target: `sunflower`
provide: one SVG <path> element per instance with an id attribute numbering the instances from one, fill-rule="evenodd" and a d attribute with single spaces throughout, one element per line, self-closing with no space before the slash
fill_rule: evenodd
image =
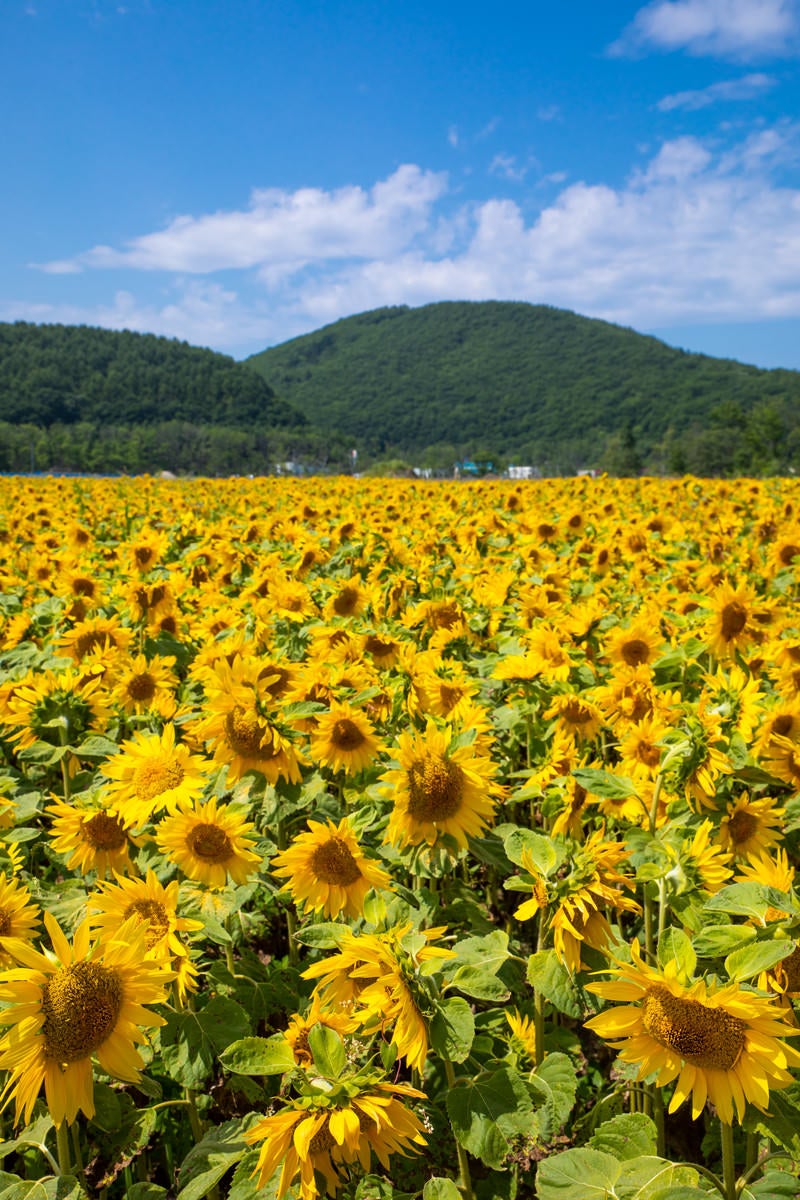
<path id="1" fill-rule="evenodd" d="M 515 1009 L 513 1013 L 506 1012 L 506 1018 L 511 1030 L 512 1045 L 520 1047 L 528 1059 L 533 1063 L 537 1061 L 536 1034 L 534 1022 L 528 1017 L 521 1014 Z"/>
<path id="2" fill-rule="evenodd" d="M 0 939 L 13 938 L 22 941 L 30 941 L 40 921 L 40 909 L 32 901 L 29 890 L 21 883 L 13 879 L 8 879 L 4 872 L 0 876 Z M 13 965 L 13 958 L 2 948 L 4 944 L 0 940 L 0 968 L 5 969 Z"/>
<path id="3" fill-rule="evenodd" d="M 555 719 L 558 729 L 579 741 L 588 741 L 593 739 L 599 731 L 603 720 L 603 715 L 600 709 L 582 693 L 568 692 L 555 696 L 544 714 L 545 718 Z"/>
<path id="4" fill-rule="evenodd" d="M 451 838 L 460 849 L 467 849 L 467 838 L 481 836 L 494 817 L 494 799 L 503 791 L 493 780 L 495 765 L 473 745 L 450 746 L 455 736 L 449 727 L 441 730 L 429 719 L 424 735 L 414 732 L 401 734 L 398 740 L 399 768 L 382 775 L 382 782 L 394 790 L 394 802 L 384 841 L 399 847 L 426 843 L 432 847 L 444 836 Z"/>
<path id="5" fill-rule="evenodd" d="M 746 791 L 727 806 L 727 814 L 721 821 L 717 839 L 720 845 L 738 859 L 749 859 L 766 854 L 779 842 L 783 832 L 784 809 L 776 806 L 771 797 L 752 798 Z"/>
<path id="6" fill-rule="evenodd" d="M 163 557 L 168 547 L 168 537 L 165 531 L 142 528 L 135 537 L 129 547 L 131 568 L 139 574 L 144 574 L 150 571 Z"/>
<path id="7" fill-rule="evenodd" d="M 375 735 L 372 724 L 363 713 L 349 704 L 332 701 L 328 712 L 319 715 L 316 719 L 315 727 L 311 737 L 310 752 L 313 759 L 335 771 L 340 769 L 349 775 L 365 769 L 382 750 L 382 744 Z"/>
<path id="8" fill-rule="evenodd" d="M 103 878 L 109 871 L 124 873 L 136 870 L 130 859 L 131 849 L 138 847 L 140 843 L 132 834 L 132 822 L 121 816 L 108 799 L 94 798 L 69 804 L 57 798 L 45 810 L 52 818 L 51 840 L 54 851 L 67 856 L 67 868 L 85 873 L 94 870 Z"/>
<path id="9" fill-rule="evenodd" d="M 792 785 L 796 790 L 800 788 L 800 743 L 783 736 L 773 736 L 769 744 L 760 759 L 760 764 L 766 771 Z"/>
<path id="10" fill-rule="evenodd" d="M 116 618 L 107 618 L 97 617 L 78 622 L 73 628 L 64 634 L 60 640 L 60 646 L 77 665 L 89 656 L 102 655 L 109 655 L 113 658 L 117 654 L 126 650 L 132 637 L 132 632 L 122 626 Z"/>
<path id="11" fill-rule="evenodd" d="M 685 984 L 674 961 L 661 970 L 643 964 L 638 942 L 632 942 L 633 961 L 610 970 L 613 980 L 588 984 L 586 989 L 606 999 L 624 1001 L 624 1006 L 607 1010 L 585 1022 L 588 1027 L 613 1044 L 623 1061 L 639 1065 L 638 1079 L 656 1073 L 656 1086 L 663 1087 L 678 1079 L 669 1107 L 671 1113 L 691 1096 L 693 1118 L 700 1116 L 708 1099 L 714 1104 L 722 1120 L 731 1125 L 735 1113 L 741 1123 L 748 1101 L 761 1111 L 767 1111 L 770 1090 L 780 1090 L 795 1081 L 787 1068 L 800 1065 L 800 1054 L 782 1040 L 800 1034 L 800 1029 L 788 1026 L 774 1000 L 734 984 L 722 987 L 700 980 Z"/>
<path id="12" fill-rule="evenodd" d="M 298 1013 L 292 1014 L 289 1018 L 287 1027 L 283 1035 L 292 1050 L 296 1063 L 303 1068 L 311 1066 L 313 1059 L 310 1049 L 308 1035 L 315 1025 L 323 1024 L 341 1036 L 355 1032 L 358 1028 L 358 1022 L 352 1018 L 345 1009 L 337 1011 L 323 1009 L 318 993 L 312 999 L 312 1003 L 308 1013 L 304 1016 Z"/>
<path id="13" fill-rule="evenodd" d="M 143 1006 L 164 1002 L 171 974 L 147 955 L 144 928 L 133 919 L 123 925 L 118 935 L 102 944 L 91 941 L 88 922 L 84 921 L 76 931 L 72 947 L 49 912 L 43 918 L 55 953 L 39 952 L 22 940 L 7 939 L 4 947 L 22 966 L 7 973 L 0 985 L 0 1023 L 11 1026 L 0 1041 L 0 1068 L 9 1072 L 2 1099 L 15 1099 L 17 1123 L 28 1123 L 43 1083 L 52 1121 L 59 1127 L 65 1119 L 71 1124 L 81 1110 L 90 1118 L 94 1115 L 92 1059 L 95 1055 L 104 1073 L 129 1082 L 137 1082 L 144 1064 L 135 1044 L 147 1041 L 142 1029 L 164 1025 L 164 1020 Z"/>
<path id="14" fill-rule="evenodd" d="M 301 780 L 300 764 L 302 760 L 294 748 L 289 732 L 279 722 L 269 690 L 273 678 L 270 674 L 259 679 L 258 659 L 246 660 L 237 654 L 230 665 L 224 660 L 215 663 L 204 680 L 207 696 L 205 704 L 206 715 L 191 724 L 191 731 L 199 740 L 212 742 L 215 762 L 227 764 L 229 780 L 236 781 L 248 772 L 260 772 L 274 785 L 280 778 L 296 784 Z"/>
<path id="15" fill-rule="evenodd" d="M 31 748 L 38 739 L 53 745 L 61 744 L 62 735 L 68 745 L 78 745 L 89 731 L 97 732 L 105 728 L 108 714 L 102 691 L 102 680 L 99 674 L 85 672 L 79 673 L 70 669 L 62 672 L 31 673 L 21 680 L 5 685 L 2 695 L 4 724 L 15 731 L 7 736 L 21 749 Z"/>
<path id="16" fill-rule="evenodd" d="M 188 951 L 178 934 L 196 932 L 204 928 L 203 922 L 177 916 L 179 883 L 175 880 L 165 886 L 161 884 L 152 870 L 148 870 L 146 879 L 125 879 L 117 874 L 115 883 L 98 881 L 97 890 L 88 900 L 89 924 L 100 931 L 101 940 L 116 937 L 124 924 L 132 918 L 145 927 L 145 945 L 149 953 L 165 966 L 177 967 L 179 960 L 187 958 Z"/>
<path id="17" fill-rule="evenodd" d="M 176 813 L 163 819 L 157 826 L 156 838 L 159 849 L 190 878 L 215 889 L 225 887 L 229 875 L 235 884 L 243 884 L 261 863 L 261 857 L 251 849 L 254 826 L 230 806 L 218 804 L 215 797 L 203 804 L 180 803 Z"/>
<path id="18" fill-rule="evenodd" d="M 258 1174 L 258 1189 L 264 1188 L 281 1167 L 275 1196 L 280 1200 L 290 1191 L 302 1200 L 317 1200 L 320 1195 L 316 1175 L 323 1177 L 327 1195 L 334 1197 L 345 1181 L 336 1170 L 357 1163 L 368 1173 L 373 1151 L 385 1169 L 389 1169 L 389 1156 L 394 1153 L 406 1154 L 426 1144 L 421 1122 L 398 1097 L 424 1098 L 424 1094 L 407 1085 L 377 1082 L 359 1090 L 353 1085 L 353 1095 L 332 1102 L 326 1095 L 295 1100 L 275 1113 L 264 1117 L 243 1135 L 248 1144 L 260 1146 L 258 1163 L 253 1175 Z"/>
<path id="19" fill-rule="evenodd" d="M 427 1007 L 427 992 L 421 977 L 436 970 L 437 961 L 454 957 L 454 952 L 428 944 L 445 932 L 443 927 L 414 931 L 410 922 L 375 935 L 346 933 L 339 944 L 338 953 L 306 969 L 302 978 L 319 980 L 316 991 L 324 1007 L 336 1008 L 343 1004 L 351 1005 L 351 1014 L 365 1032 L 369 1033 L 390 1028 L 399 1055 L 413 1068 L 422 1072 L 428 1053 L 428 1026 L 420 1005 Z"/>
<path id="20" fill-rule="evenodd" d="M 710 820 L 704 820 L 691 838 L 684 839 L 681 852 L 682 864 L 691 880 L 694 875 L 698 888 L 712 895 L 716 894 L 730 879 L 733 873 L 730 867 L 731 854 L 721 845 L 710 841 L 714 826 Z"/>
<path id="21" fill-rule="evenodd" d="M 744 582 L 734 589 L 727 581 L 714 590 L 710 598 L 710 606 L 713 613 L 706 626 L 706 634 L 708 645 L 717 658 L 728 658 L 752 637 L 753 627 L 755 598 L 751 588 Z"/>
<path id="22" fill-rule="evenodd" d="M 114 682 L 111 692 L 111 699 L 119 705 L 125 713 L 132 715 L 153 712 L 165 719 L 172 718 L 176 708 L 175 691 L 178 685 L 178 680 L 173 670 L 176 661 L 174 657 L 153 656 L 149 661 L 142 653 L 117 665 L 114 674 Z"/>
<path id="23" fill-rule="evenodd" d="M 167 724 L 162 733 L 136 733 L 132 739 L 122 743 L 121 752 L 105 762 L 102 768 L 104 775 L 111 780 L 106 792 L 113 808 L 135 827 L 145 824 L 155 812 L 165 808 L 173 812 L 180 802 L 191 802 L 200 796 L 212 771 L 211 763 L 199 756 L 190 754 L 188 747 L 175 741 L 175 725 Z"/>
<path id="24" fill-rule="evenodd" d="M 391 887 L 389 873 L 363 854 L 351 822 L 345 817 L 336 825 L 329 821 L 327 825 L 313 820 L 308 821 L 309 831 L 295 837 L 292 846 L 276 855 L 271 861 L 271 869 L 276 876 L 287 879 L 282 890 L 290 893 L 294 902 L 328 918 L 337 918 L 342 912 L 350 919 L 362 915 L 365 898 L 370 889 L 382 890 Z"/>
<path id="25" fill-rule="evenodd" d="M 663 644 L 663 639 L 659 629 L 659 620 L 657 615 L 640 615 L 626 627 L 618 626 L 608 633 L 603 647 L 605 656 L 615 665 L 624 665 L 634 669 L 642 666 L 651 667 Z"/>

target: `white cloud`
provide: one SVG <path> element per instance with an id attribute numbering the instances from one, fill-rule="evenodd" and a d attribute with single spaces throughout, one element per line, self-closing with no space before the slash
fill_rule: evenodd
<path id="1" fill-rule="evenodd" d="M 447 139 L 452 148 L 457 148 L 459 144 L 459 134 L 458 127 L 454 125 L 451 125 L 448 130 Z"/>
<path id="2" fill-rule="evenodd" d="M 728 102 L 755 99 L 776 85 L 776 81 L 773 77 L 760 73 L 752 73 L 735 80 L 719 81 L 703 89 L 682 91 L 663 97 L 656 106 L 661 111 L 666 112 L 680 109 L 695 111 L 718 102 Z"/>
<path id="3" fill-rule="evenodd" d="M 489 173 L 517 183 L 522 182 L 530 169 L 531 163 L 523 165 L 518 163 L 516 157 L 501 153 L 495 155 L 489 166 Z"/>
<path id="4" fill-rule="evenodd" d="M 406 164 L 365 192 L 361 187 L 347 187 L 331 192 L 309 187 L 290 193 L 279 189 L 253 190 L 248 210 L 176 217 L 165 229 L 133 239 L 123 250 L 99 245 L 73 259 L 43 264 L 41 269 L 61 274 L 77 267 L 128 268 L 199 273 L 291 263 L 308 260 L 321 261 L 354 257 L 371 257 L 398 252 L 428 226 L 432 206 L 446 189 L 446 176 Z"/>
<path id="5" fill-rule="evenodd" d="M 552 104 L 541 106 L 537 109 L 536 115 L 538 119 L 544 122 L 549 122 L 558 119 L 562 113 L 559 105 L 552 103 Z"/>
<path id="6" fill-rule="evenodd" d="M 618 41 L 609 48 L 612 54 L 634 53 L 649 48 L 671 51 L 684 49 L 694 55 L 708 55 L 748 59 L 761 55 L 783 55 L 795 48 L 798 30 L 797 0 L 654 0 L 639 11 Z"/>
<path id="7" fill-rule="evenodd" d="M 410 165 L 366 191 L 359 188 L 256 194 L 280 198 L 239 213 L 218 213 L 173 223 L 166 232 L 137 238 L 125 249 L 81 256 L 85 266 L 118 265 L 152 276 L 156 268 L 173 275 L 166 298 L 142 303 L 133 283 L 106 308 L 7 305 L 4 319 L 61 320 L 150 330 L 241 352 L 290 337 L 346 315 L 381 305 L 459 299 L 516 299 L 565 307 L 642 329 L 696 321 L 739 321 L 800 316 L 800 189 L 777 181 L 776 171 L 797 156 L 800 126 L 786 122 L 756 130 L 737 145 L 725 148 L 686 136 L 667 141 L 619 187 L 588 180 L 565 185 L 556 175 L 554 200 L 542 205 L 538 182 L 529 185 L 517 201 L 496 196 L 476 205 L 464 205 L 455 191 L 447 195 L 442 177 Z M 192 272 L 212 272 L 216 265 L 226 268 L 225 284 L 192 278 Z"/>

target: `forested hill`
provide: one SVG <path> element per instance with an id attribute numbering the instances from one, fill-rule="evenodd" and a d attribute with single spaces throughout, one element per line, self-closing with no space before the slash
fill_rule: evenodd
<path id="1" fill-rule="evenodd" d="M 138 426 L 174 421 L 244 430 L 255 426 L 290 429 L 306 425 L 305 418 L 277 395 L 258 373 L 229 357 L 182 342 L 147 334 L 111 331 L 83 326 L 38 325 L 19 322 L 0 325 L 0 422 L 42 427 L 88 423 L 93 425 Z"/>
<path id="2" fill-rule="evenodd" d="M 421 308 L 389 307 L 354 316 L 255 355 L 248 360 L 283 398 L 297 406 L 315 426 L 336 430 L 373 450 L 414 454 L 436 444 L 535 462 L 552 461 L 554 448 L 565 459 L 595 461 L 611 435 L 639 447 L 646 458 L 669 441 L 673 458 L 703 442 L 724 457 L 731 434 L 755 421 L 780 450 L 789 438 L 800 449 L 800 372 L 769 371 L 674 349 L 654 338 L 567 311 L 519 302 L 439 302 Z M 667 463 L 677 469 L 694 463 Z"/>

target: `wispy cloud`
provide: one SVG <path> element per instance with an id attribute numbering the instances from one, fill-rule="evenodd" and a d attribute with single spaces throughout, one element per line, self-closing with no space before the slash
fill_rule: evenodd
<path id="1" fill-rule="evenodd" d="M 798 27 L 797 0 L 655 0 L 640 10 L 618 40 L 609 47 L 609 53 L 617 55 L 634 54 L 649 49 L 668 51 L 685 50 L 690 54 L 749 59 L 756 57 L 788 54 L 797 51 Z"/>
<path id="2" fill-rule="evenodd" d="M 448 130 L 447 139 L 452 148 L 457 148 L 459 145 L 459 131 L 457 126 L 451 125 Z"/>
<path id="3" fill-rule="evenodd" d="M 489 173 L 506 179 L 512 182 L 519 183 L 523 181 L 535 162 L 531 160 L 524 164 L 519 163 L 515 156 L 500 153 L 495 155 L 489 166 Z"/>
<path id="4" fill-rule="evenodd" d="M 417 304 L 446 299 L 527 299 L 645 328 L 688 322 L 800 317 L 800 188 L 789 187 L 775 173 L 800 153 L 800 128 L 786 122 L 759 129 L 727 149 L 690 136 L 668 140 L 618 187 L 587 180 L 559 186 L 553 201 L 534 207 L 539 184 L 528 184 L 519 202 L 499 197 L 465 207 L 441 176 L 410 165 L 369 189 L 261 193 L 246 210 L 181 219 L 162 231 L 137 238 L 121 249 L 92 250 L 79 259 L 84 269 L 112 266 L 128 269 L 132 281 L 106 308 L 6 305 L 4 318 L 74 321 L 156 331 L 227 349 L 250 349 L 286 338 L 349 314 L 386 304 Z M 166 274 L 167 298 L 158 304 L 138 301 L 135 273 L 156 271 Z M 225 270 L 224 283 L 196 276 Z"/>
<path id="5" fill-rule="evenodd" d="M 446 189 L 446 176 L 406 164 L 367 191 L 359 187 L 347 187 L 331 192 L 309 187 L 291 193 L 278 189 L 254 190 L 247 210 L 177 217 L 163 230 L 132 239 L 122 250 L 100 244 L 74 258 L 41 264 L 40 269 L 52 273 L 64 273 L 77 268 L 128 268 L 199 273 L 301 262 L 375 256 L 399 251 L 428 226 L 431 207 Z"/>
<path id="6" fill-rule="evenodd" d="M 660 111 L 667 112 L 679 109 L 690 111 L 698 110 L 719 102 L 745 101 L 754 99 L 775 86 L 776 81 L 774 77 L 761 73 L 752 73 L 737 79 L 717 82 L 703 89 L 682 91 L 663 97 L 656 106 Z"/>

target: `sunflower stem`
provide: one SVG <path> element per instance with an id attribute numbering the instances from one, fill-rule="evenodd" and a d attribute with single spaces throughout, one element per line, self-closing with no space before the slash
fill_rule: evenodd
<path id="1" fill-rule="evenodd" d="M 657 1153 L 659 1157 L 665 1157 L 666 1151 L 665 1114 L 663 1095 L 660 1089 L 654 1085 L 651 1092 L 651 1099 L 654 1121 L 656 1126 L 657 1138 Z"/>
<path id="2" fill-rule="evenodd" d="M 721 1134 L 723 1181 L 725 1200 L 736 1200 L 736 1178 L 733 1129 L 732 1124 L 721 1122 Z"/>
<path id="3" fill-rule="evenodd" d="M 67 1175 L 71 1174 L 71 1160 L 69 1136 L 69 1131 L 66 1121 L 64 1119 L 56 1128 L 57 1146 L 57 1150 L 59 1169 L 60 1175 Z"/>
<path id="4" fill-rule="evenodd" d="M 469 1164 L 466 1152 L 456 1137 L 455 1141 L 460 1175 L 460 1189 L 464 1200 L 474 1200 Z M 447 1059 L 443 1059 L 449 1092 L 455 1088 L 456 1080 L 453 1064 Z"/>
<path id="5" fill-rule="evenodd" d="M 86 1180 L 84 1168 L 83 1158 L 80 1141 L 80 1128 L 77 1120 L 69 1126 L 71 1134 L 77 1177 L 86 1189 Z"/>
<path id="6" fill-rule="evenodd" d="M 758 1166 L 760 1139 L 758 1133 L 754 1131 L 749 1131 L 746 1136 L 746 1145 L 745 1172 L 748 1173 L 752 1171 L 754 1167 Z"/>

